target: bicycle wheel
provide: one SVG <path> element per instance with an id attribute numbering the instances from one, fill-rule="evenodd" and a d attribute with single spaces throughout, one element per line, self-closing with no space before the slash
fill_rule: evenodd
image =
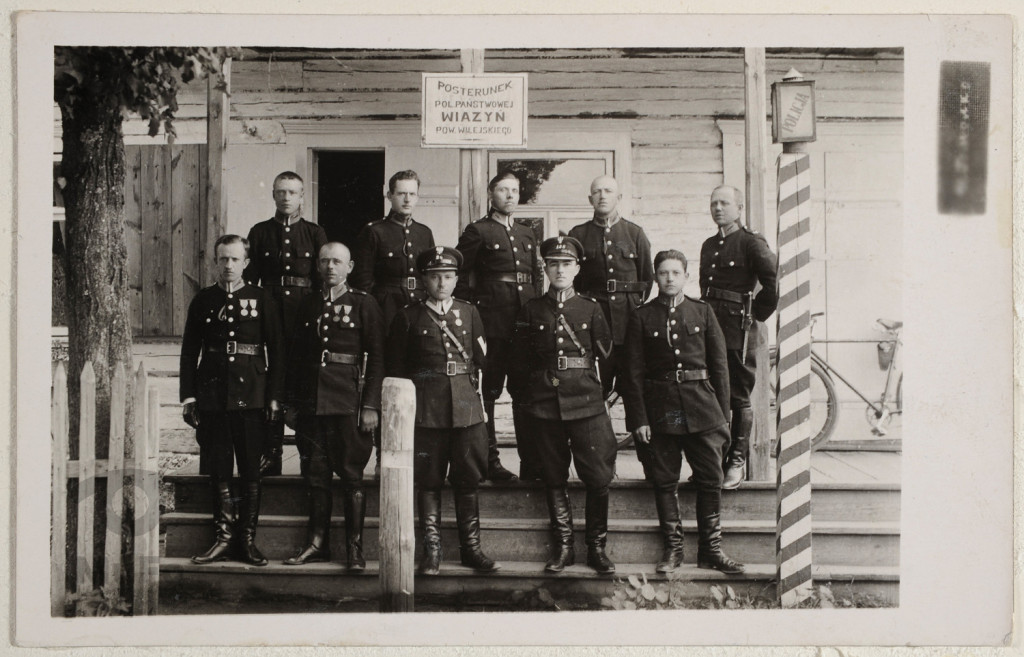
<path id="1" fill-rule="evenodd" d="M 818 449 L 832 437 L 838 418 L 839 407 L 834 383 L 830 375 L 816 359 L 812 358 L 810 384 L 810 433 L 812 450 Z M 773 418 L 777 415 L 776 395 L 777 369 L 777 351 L 773 349 L 771 353 L 771 365 L 769 375 L 770 412 Z"/>

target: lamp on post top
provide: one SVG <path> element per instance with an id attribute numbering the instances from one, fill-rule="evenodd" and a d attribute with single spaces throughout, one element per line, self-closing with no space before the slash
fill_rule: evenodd
<path id="1" fill-rule="evenodd" d="M 772 83 L 772 135 L 773 143 L 783 143 L 784 152 L 804 152 L 803 143 L 816 140 L 815 81 L 805 79 L 795 68 L 791 68 L 781 81 Z"/>

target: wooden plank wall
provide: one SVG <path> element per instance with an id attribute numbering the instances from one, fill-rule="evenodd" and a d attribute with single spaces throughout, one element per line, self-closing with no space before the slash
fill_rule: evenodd
<path id="1" fill-rule="evenodd" d="M 723 182 L 722 139 L 714 121 L 719 118 L 743 118 L 743 62 L 741 49 L 682 50 L 662 49 L 498 49 L 485 51 L 485 72 L 529 72 L 530 117 L 579 120 L 602 119 L 604 129 L 617 122 L 632 135 L 632 204 L 634 215 L 646 226 L 655 248 L 683 247 L 686 253 L 695 253 L 708 231 L 707 200 L 712 188 Z M 420 98 L 420 72 L 459 72 L 459 51 L 391 50 L 348 50 L 324 51 L 249 49 L 233 62 L 231 111 L 236 133 L 244 133 L 244 126 L 287 119 L 418 119 Z M 903 117 L 903 56 L 899 49 L 769 50 L 766 58 L 768 82 L 780 79 L 792 66 L 816 82 L 819 118 L 824 121 L 901 121 Z M 178 115 L 184 123 L 203 117 L 205 98 L 199 85 L 192 85 L 197 93 L 184 95 Z"/>
<path id="2" fill-rule="evenodd" d="M 181 336 L 188 304 L 199 288 L 199 249 L 204 187 L 202 182 L 206 146 L 202 144 L 126 146 L 126 176 L 125 203 L 132 327 L 134 334 L 145 336 Z"/>

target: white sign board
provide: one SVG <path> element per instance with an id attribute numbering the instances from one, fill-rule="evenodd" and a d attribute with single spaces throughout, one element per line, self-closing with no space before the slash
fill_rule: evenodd
<path id="1" fill-rule="evenodd" d="M 816 141 L 816 115 L 814 81 L 784 82 L 772 84 L 772 122 L 773 142 L 778 143 Z"/>
<path id="2" fill-rule="evenodd" d="M 465 148 L 526 147 L 527 97 L 527 73 L 463 74 L 444 74 L 422 73 L 422 112 L 421 133 L 423 147 L 450 147 Z"/>

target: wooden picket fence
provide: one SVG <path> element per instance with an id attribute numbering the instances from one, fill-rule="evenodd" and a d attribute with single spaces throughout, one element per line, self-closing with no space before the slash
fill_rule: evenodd
<path id="1" fill-rule="evenodd" d="M 51 419 L 52 447 L 51 615 L 63 617 L 68 598 L 73 593 L 82 597 L 98 588 L 94 579 L 94 527 L 97 479 L 106 479 L 106 522 L 104 546 L 104 579 L 101 590 L 119 595 L 122 564 L 122 503 L 125 495 L 134 495 L 134 572 L 133 615 L 156 614 L 158 607 L 159 557 L 159 480 L 158 475 L 159 425 L 159 390 L 149 387 L 143 363 L 139 365 L 130 392 L 123 363 L 118 363 L 113 370 L 111 386 L 109 459 L 96 459 L 96 380 L 93 365 L 87 362 L 80 376 L 79 460 L 69 459 L 69 414 L 67 376 L 64 362 L 57 362 L 53 376 Z M 66 569 L 68 479 L 78 480 L 76 555 L 74 592 L 65 589 Z M 134 458 L 125 454 L 126 399 L 128 394 L 134 395 L 135 421 Z"/>

